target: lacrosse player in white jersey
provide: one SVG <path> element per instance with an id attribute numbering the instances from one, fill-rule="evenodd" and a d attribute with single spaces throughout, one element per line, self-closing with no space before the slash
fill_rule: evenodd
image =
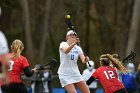
<path id="1" fill-rule="evenodd" d="M 89 61 L 89 57 L 84 55 L 83 51 L 82 51 L 81 47 L 80 47 L 77 45 L 80 41 L 78 37 L 77 39 L 77 35 L 73 30 L 69 30 L 66 34 L 66 42 L 61 42 L 59 47 L 60 59 L 60 65 L 58 71 L 60 82 L 62 86 L 68 93 L 77 93 L 76 90 L 77 87 L 82 93 L 90 93 L 89 89 L 81 74 L 80 73 L 77 63 L 78 58 L 79 56 L 81 60 L 84 64 L 85 63 Z"/>

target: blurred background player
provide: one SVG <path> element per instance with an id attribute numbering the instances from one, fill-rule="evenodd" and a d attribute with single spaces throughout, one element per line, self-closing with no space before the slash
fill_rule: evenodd
<path id="1" fill-rule="evenodd" d="M 86 82 L 88 80 L 92 74 L 93 73 L 95 73 L 93 72 L 97 69 L 95 69 L 95 65 L 93 61 L 91 60 L 90 59 L 89 64 L 87 62 L 86 64 L 87 68 L 84 70 L 82 75 Z M 96 93 L 97 85 L 97 80 L 94 81 L 89 85 L 90 93 Z M 88 65 L 90 64 L 91 66 Z"/>
<path id="2" fill-rule="evenodd" d="M 137 85 L 136 84 L 136 76 L 135 67 L 133 63 L 128 63 L 126 67 L 127 67 L 127 71 L 128 70 L 126 74 L 122 73 L 121 76 L 122 83 L 123 83 L 125 87 L 128 92 L 129 93 L 135 93 Z"/>
<path id="3" fill-rule="evenodd" d="M 1 84 L 5 82 L 3 81 L 8 82 L 7 74 L 6 63 L 7 65 L 9 58 L 5 55 L 9 52 L 8 43 L 7 45 L 7 40 L 3 32 L 1 30 L 0 33 L 0 71 L 1 69 L 0 74 L 0 86 L 3 85 Z M 2 10 L 1 12 L 1 6 L 0 9 L 0 17 L 1 15 Z M 0 89 L 0 93 L 1 93 L 1 87 Z M 3 65 L 2 66 L 2 64 L 3 64 Z"/>

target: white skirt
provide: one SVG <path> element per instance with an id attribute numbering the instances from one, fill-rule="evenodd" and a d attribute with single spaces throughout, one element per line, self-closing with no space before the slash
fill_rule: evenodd
<path id="1" fill-rule="evenodd" d="M 83 77 L 80 75 L 76 76 L 72 76 L 59 74 L 59 79 L 62 87 L 67 86 L 65 85 L 76 83 L 82 81 L 84 81 Z"/>

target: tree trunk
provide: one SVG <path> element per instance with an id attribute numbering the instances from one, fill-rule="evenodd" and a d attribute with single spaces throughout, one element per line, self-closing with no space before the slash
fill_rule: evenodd
<path id="1" fill-rule="evenodd" d="M 27 51 L 26 52 L 26 53 L 29 58 L 29 59 L 33 60 L 33 53 L 34 55 L 33 50 L 33 45 L 31 33 L 30 26 L 30 19 L 29 14 L 30 16 L 29 11 L 28 0 L 20 0 L 21 7 L 23 11 L 23 19 L 24 25 L 25 35 L 26 39 L 25 37 Z"/>
<path id="2" fill-rule="evenodd" d="M 89 55 L 90 54 L 89 51 L 90 53 L 89 48 L 89 44 L 90 30 L 90 22 L 89 17 L 90 19 L 89 15 L 90 17 L 89 12 L 90 3 L 89 0 L 86 0 L 86 25 L 85 38 L 85 43 L 86 41 L 85 47 L 85 51 L 86 55 Z"/>
<path id="3" fill-rule="evenodd" d="M 115 38 L 115 53 L 117 53 L 121 56 L 119 57 L 124 57 L 125 55 L 125 51 L 127 50 L 125 50 L 127 42 L 128 32 L 127 34 L 130 24 L 130 18 L 131 18 L 130 14 L 131 16 L 132 6 L 133 8 L 132 4 L 133 2 L 129 0 L 130 1 L 127 1 L 124 5 L 120 5 L 118 0 L 115 0 L 114 3 L 114 12 L 115 10 L 114 15 L 114 21 L 113 34 Z"/>
<path id="4" fill-rule="evenodd" d="M 42 35 L 40 46 L 39 59 L 40 62 L 43 63 L 44 56 L 46 51 L 45 52 L 46 46 L 46 42 L 47 36 L 49 33 L 48 29 L 49 31 L 49 20 L 50 16 L 51 4 L 51 0 L 46 0 L 46 4 L 45 8 L 46 6 L 45 10 L 46 8 L 45 13 L 44 20 L 43 24 Z"/>
<path id="5" fill-rule="evenodd" d="M 140 0 L 135 0 L 133 11 L 132 19 L 131 24 L 131 26 L 129 34 L 127 46 L 126 51 L 126 55 L 128 55 L 129 51 L 134 51 L 135 46 L 138 32 L 139 28 L 140 18 L 140 11 L 139 13 L 140 5 Z"/>

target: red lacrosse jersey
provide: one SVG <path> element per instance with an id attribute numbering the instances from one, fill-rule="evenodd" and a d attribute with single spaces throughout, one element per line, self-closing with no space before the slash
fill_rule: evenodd
<path id="1" fill-rule="evenodd" d="M 9 62 L 9 71 L 8 76 L 9 74 L 9 79 L 10 83 L 21 83 L 22 81 L 20 77 L 20 76 L 22 72 L 25 67 L 29 66 L 29 64 L 26 58 L 25 57 L 21 55 L 19 58 L 11 58 Z"/>
<path id="2" fill-rule="evenodd" d="M 120 89 L 124 88 L 124 86 L 118 79 L 116 71 L 113 67 L 109 66 L 102 66 L 98 68 L 92 75 L 94 78 L 99 80 L 104 89 L 105 93 L 112 93 Z"/>

